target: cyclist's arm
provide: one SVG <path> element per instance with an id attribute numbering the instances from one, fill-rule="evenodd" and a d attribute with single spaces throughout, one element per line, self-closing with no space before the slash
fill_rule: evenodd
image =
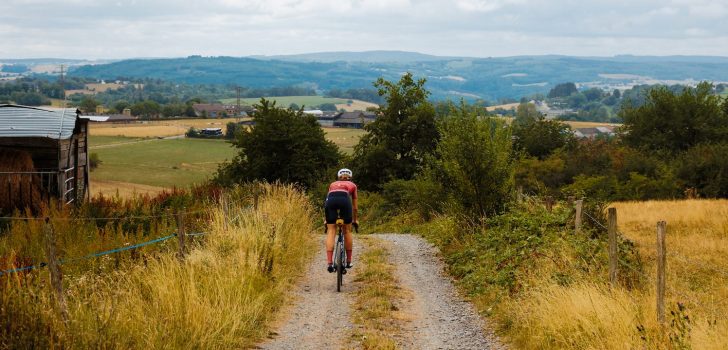
<path id="1" fill-rule="evenodd" d="M 358 222 L 358 210 L 357 199 L 355 196 L 352 200 L 353 218 L 353 222 Z"/>

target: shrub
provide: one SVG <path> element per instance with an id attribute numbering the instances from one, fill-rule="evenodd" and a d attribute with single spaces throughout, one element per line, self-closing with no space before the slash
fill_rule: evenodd
<path id="1" fill-rule="evenodd" d="M 90 153 L 89 158 L 89 166 L 91 171 L 95 170 L 99 165 L 103 163 L 102 159 L 101 161 L 97 153 Z"/>

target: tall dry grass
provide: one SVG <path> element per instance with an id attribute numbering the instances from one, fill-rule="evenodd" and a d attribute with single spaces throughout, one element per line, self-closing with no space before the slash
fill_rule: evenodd
<path id="1" fill-rule="evenodd" d="M 66 324 L 61 320 L 47 284 L 47 272 L 39 272 L 28 279 L 17 276 L 0 280 L 3 291 L 0 296 L 2 323 L 15 322 L 0 331 L 5 337 L 0 340 L 0 348 L 155 348 L 167 349 L 190 348 L 242 348 L 251 346 L 267 333 L 267 326 L 280 306 L 299 268 L 313 251 L 313 209 L 304 194 L 290 187 L 266 185 L 257 210 L 246 206 L 232 207 L 226 220 L 222 206 L 210 208 L 211 220 L 203 240 L 193 246 L 184 261 L 179 261 L 172 252 L 162 254 L 144 263 L 130 263 L 117 270 L 81 274 L 65 278 L 65 293 L 70 319 Z"/>
<path id="2" fill-rule="evenodd" d="M 558 268 L 545 266 L 531 277 L 528 283 L 531 287 L 524 295 L 504 301 L 496 313 L 496 317 L 508 325 L 506 333 L 515 345 L 525 348 L 589 349 L 725 349 L 728 345 L 728 261 L 725 257 L 728 252 L 728 200 L 684 200 L 678 201 L 617 202 L 619 231 L 635 243 L 643 262 L 642 283 L 631 289 L 623 287 L 611 288 L 601 276 L 582 278 L 577 283 L 561 285 L 547 279 Z M 655 289 L 656 259 L 656 223 L 660 220 L 668 221 L 667 246 L 667 323 L 661 326 L 657 321 Z M 680 311 L 679 303 L 685 306 L 684 310 Z"/>

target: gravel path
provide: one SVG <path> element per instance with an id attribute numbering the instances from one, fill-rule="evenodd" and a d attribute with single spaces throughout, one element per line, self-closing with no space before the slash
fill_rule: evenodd
<path id="1" fill-rule="evenodd" d="M 297 287 L 294 299 L 290 302 L 296 304 L 282 312 L 288 314 L 289 318 L 283 325 L 276 330 L 277 336 L 269 342 L 259 345 L 260 349 L 342 349 L 346 348 L 353 325 L 350 313 L 354 299 L 353 289 L 354 285 L 353 281 L 356 275 L 356 266 L 345 275 L 341 293 L 336 292 L 336 276 L 327 272 L 325 268 L 326 257 L 324 240 L 322 235 L 319 250 L 308 268 L 306 276 Z M 354 239 L 354 259 L 358 252 L 360 240 Z M 337 334 L 332 331 L 338 329 Z"/>
<path id="2" fill-rule="evenodd" d="M 375 236 L 391 243 L 390 252 L 390 262 L 397 266 L 396 275 L 401 287 L 411 292 L 411 296 L 402 307 L 411 317 L 411 321 L 403 325 L 404 331 L 401 347 L 407 349 L 505 349 L 491 333 L 487 331 L 484 322 L 477 314 L 473 306 L 458 295 L 449 277 L 444 274 L 444 265 L 438 257 L 438 250 L 419 236 L 400 234 L 383 234 Z"/>
<path id="3" fill-rule="evenodd" d="M 398 307 L 406 316 L 401 325 L 402 332 L 395 337 L 400 349 L 505 349 L 490 332 L 471 304 L 460 297 L 451 282 L 450 278 L 444 274 L 444 265 L 438 257 L 438 250 L 419 236 L 400 234 L 377 234 L 370 237 L 390 242 L 389 251 L 389 261 L 397 267 L 395 276 L 406 297 Z M 353 327 L 351 311 L 355 297 L 353 281 L 357 270 L 361 269 L 360 265 L 351 270 L 345 277 L 342 293 L 335 292 L 335 277 L 324 269 L 325 251 L 322 238 L 320 250 L 309 267 L 307 274 L 297 288 L 293 304 L 283 313 L 290 315 L 277 330 L 275 338 L 261 345 L 261 349 L 346 349 L 356 345 L 349 342 Z M 360 249 L 362 240 L 355 239 L 354 255 L 355 260 Z M 340 329 L 338 333 L 332 333 L 332 329 Z"/>

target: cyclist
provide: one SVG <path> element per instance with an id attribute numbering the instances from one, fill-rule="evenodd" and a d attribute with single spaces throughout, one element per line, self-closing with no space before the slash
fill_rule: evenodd
<path id="1" fill-rule="evenodd" d="M 333 251 L 335 242 L 336 230 L 336 220 L 339 216 L 343 219 L 345 224 L 343 228 L 345 240 L 345 247 L 347 255 L 347 264 L 346 268 L 351 268 L 353 239 L 352 232 L 352 223 L 358 227 L 357 186 L 351 181 L 352 175 L 352 171 L 348 169 L 344 168 L 338 171 L 337 176 L 338 180 L 330 184 L 324 207 L 325 211 L 325 217 L 327 228 L 327 238 L 326 243 L 327 259 L 328 265 L 327 269 L 330 273 L 335 271 L 333 264 Z"/>

